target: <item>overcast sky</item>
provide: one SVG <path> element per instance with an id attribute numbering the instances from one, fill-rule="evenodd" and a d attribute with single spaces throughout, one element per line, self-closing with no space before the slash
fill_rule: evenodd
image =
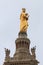
<path id="1" fill-rule="evenodd" d="M 31 42 L 30 45 L 31 43 L 30 47 L 32 47 L 36 45 L 36 56 L 37 60 L 41 63 L 38 65 L 43 65 L 43 0 L 0 0 L 0 65 L 2 65 L 4 61 L 5 57 L 5 52 L 4 48 L 7 48 L 11 50 L 11 52 L 10 56 L 14 56 L 13 55 L 15 52 L 15 40 L 18 36 L 19 31 L 20 19 L 19 20 L 21 11 L 22 8 L 26 8 L 27 11 L 30 16 L 29 19 L 28 23 L 29 21 L 29 25 L 27 33 L 28 33 L 28 38 L 29 38 Z"/>

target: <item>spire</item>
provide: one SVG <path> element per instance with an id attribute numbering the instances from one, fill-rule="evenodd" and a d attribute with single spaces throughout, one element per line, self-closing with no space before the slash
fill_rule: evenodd
<path id="1" fill-rule="evenodd" d="M 27 32 L 28 22 L 28 14 L 26 13 L 26 9 L 24 8 L 22 8 L 22 12 L 20 16 L 20 32 L 18 34 L 18 39 L 17 37 L 15 41 L 16 49 L 16 50 L 13 56 L 14 57 L 10 57 L 10 50 L 5 48 L 5 53 L 6 57 L 5 55 L 5 60 L 4 65 L 38 65 L 39 62 L 37 61 L 35 51 L 36 48 L 35 47 L 31 48 L 31 53 L 30 50 L 30 40 L 27 36 Z"/>

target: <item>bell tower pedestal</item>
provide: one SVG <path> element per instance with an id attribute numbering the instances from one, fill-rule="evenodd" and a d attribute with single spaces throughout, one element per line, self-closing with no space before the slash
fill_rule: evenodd
<path id="1" fill-rule="evenodd" d="M 16 53 L 14 54 L 14 58 L 17 60 L 23 60 L 27 59 L 31 57 L 30 50 L 29 52 L 30 48 L 29 50 L 30 45 L 30 41 L 27 37 L 27 33 L 23 32 L 19 32 L 18 37 L 15 41 L 16 45 Z"/>
<path id="2" fill-rule="evenodd" d="M 33 53 L 30 53 L 30 41 L 28 37 L 27 39 L 27 33 L 25 32 L 19 32 L 18 37 L 15 41 L 16 47 L 16 51 L 12 58 L 10 56 L 9 60 L 5 60 L 4 64 L 2 65 L 38 65 L 39 62 L 36 60 L 35 48 L 31 48 L 31 52 Z M 7 59 L 8 59 L 8 58 L 7 57 Z"/>

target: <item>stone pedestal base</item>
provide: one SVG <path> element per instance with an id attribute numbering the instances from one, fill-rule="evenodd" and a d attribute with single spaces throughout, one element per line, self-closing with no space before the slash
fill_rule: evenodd
<path id="1" fill-rule="evenodd" d="M 30 53 L 30 40 L 27 38 L 27 33 L 26 32 L 19 32 L 19 34 L 18 34 L 18 38 L 15 40 L 15 44 L 16 44 L 16 51 L 13 57 L 9 59 L 9 61 L 5 61 L 3 65 L 38 65 L 39 62 L 36 60 L 36 58 L 33 57 L 35 56 L 35 49 L 33 48 L 33 49 L 31 49 L 32 52 L 32 54 Z M 32 54 L 33 54 L 33 55 Z"/>

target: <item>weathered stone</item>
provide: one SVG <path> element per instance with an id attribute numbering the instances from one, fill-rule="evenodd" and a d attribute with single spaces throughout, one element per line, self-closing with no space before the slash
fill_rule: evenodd
<path id="1" fill-rule="evenodd" d="M 38 65 L 39 62 L 36 60 L 35 48 L 31 48 L 31 53 L 30 53 L 30 40 L 27 38 L 27 33 L 24 32 L 19 32 L 19 34 L 18 34 L 18 38 L 15 40 L 15 44 L 16 44 L 16 51 L 12 58 L 11 57 L 10 58 L 8 58 L 9 54 L 6 59 L 8 58 L 8 60 L 5 60 L 5 61 L 3 65 Z M 9 50 L 8 51 L 9 52 Z M 31 54 L 32 53 L 32 54 Z"/>

